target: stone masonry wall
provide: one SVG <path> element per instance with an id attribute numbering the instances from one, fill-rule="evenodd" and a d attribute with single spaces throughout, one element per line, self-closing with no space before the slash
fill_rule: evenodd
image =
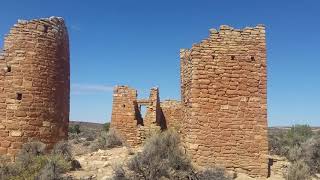
<path id="1" fill-rule="evenodd" d="M 113 101 L 112 113 L 111 122 L 111 128 L 117 130 L 127 143 L 132 146 L 137 146 L 143 143 L 146 137 L 150 135 L 152 131 L 157 131 L 161 129 L 162 121 L 162 116 L 160 106 L 159 93 L 158 88 L 151 88 L 150 95 L 149 99 L 137 100 L 137 91 L 127 86 L 117 86 L 114 88 Z M 141 117 L 140 106 L 145 105 L 147 109 L 145 117 Z"/>
<path id="2" fill-rule="evenodd" d="M 152 132 L 161 130 L 161 127 L 164 128 L 164 123 L 162 123 L 163 119 L 162 117 L 162 113 L 160 105 L 159 91 L 158 88 L 152 88 L 150 92 L 149 100 L 149 104 L 147 107 L 146 113 L 144 118 L 143 120 L 146 131 L 147 136 L 151 135 Z"/>
<path id="3" fill-rule="evenodd" d="M 70 70 L 69 63 L 69 46 L 67 29 L 62 18 L 53 17 L 49 18 L 28 21 L 20 20 L 11 28 L 10 32 L 5 38 L 3 51 L 0 55 L 0 154 L 4 154 L 15 155 L 20 148 L 22 144 L 32 139 L 37 139 L 47 144 L 48 148 L 52 147 L 55 143 L 67 137 L 69 117 L 69 90 L 70 86 L 69 77 Z"/>
<path id="4" fill-rule="evenodd" d="M 112 115 L 111 120 L 111 128 L 116 129 L 125 140 L 132 146 L 136 146 L 142 143 L 142 140 L 139 134 L 138 125 L 142 125 L 142 120 L 141 115 L 138 108 L 137 99 L 137 91 L 127 86 L 117 86 L 114 88 L 113 97 Z"/>
<path id="5" fill-rule="evenodd" d="M 268 152 L 267 135 L 267 82 L 265 28 L 262 24 L 252 28 L 246 28 L 242 30 L 236 29 L 223 25 L 219 31 L 211 28 L 209 37 L 197 44 L 194 44 L 190 50 L 183 49 L 180 51 L 181 63 L 181 88 L 183 120 L 182 136 L 188 153 L 196 165 L 203 166 L 219 165 L 238 172 L 244 172 L 253 176 L 267 176 L 268 167 L 267 156 Z"/>
<path id="6" fill-rule="evenodd" d="M 180 131 L 182 123 L 182 114 L 181 103 L 180 101 L 172 100 L 166 100 L 162 102 L 161 103 L 161 109 L 163 113 L 164 120 L 167 128 L 173 128 L 177 130 L 178 131 Z"/>

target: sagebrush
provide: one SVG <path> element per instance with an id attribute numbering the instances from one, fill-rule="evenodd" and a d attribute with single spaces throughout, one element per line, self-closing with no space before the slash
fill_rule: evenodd
<path id="1" fill-rule="evenodd" d="M 181 145 L 179 135 L 173 130 L 167 130 L 161 133 L 155 134 L 148 139 L 144 145 L 142 152 L 136 154 L 127 164 L 128 171 L 125 171 L 122 166 L 118 166 L 114 171 L 114 179 L 142 179 L 149 180 L 165 178 L 170 179 L 196 179 L 200 180 L 208 178 L 222 180 L 230 179 L 226 175 L 224 169 L 219 169 L 213 168 L 209 170 L 205 171 L 196 172 L 190 161 L 181 149 Z"/>
<path id="2" fill-rule="evenodd" d="M 270 153 L 286 157 L 290 161 L 292 165 L 290 167 L 287 175 L 287 179 L 301 179 L 301 177 L 306 178 L 320 172 L 320 138 L 318 134 L 313 132 L 310 126 L 306 125 L 293 125 L 288 131 L 280 130 L 273 132 L 269 134 L 269 147 Z"/>
<path id="3" fill-rule="evenodd" d="M 50 154 L 45 152 L 46 146 L 42 143 L 37 141 L 35 142 L 30 142 L 23 145 L 21 150 L 18 154 L 15 162 L 11 162 L 10 158 L 2 157 L 0 159 L 0 179 L 3 180 L 52 180 L 61 179 L 61 175 L 65 172 L 71 169 L 71 162 L 74 161 L 70 152 L 70 150 L 66 142 L 61 142 L 57 144 Z"/>

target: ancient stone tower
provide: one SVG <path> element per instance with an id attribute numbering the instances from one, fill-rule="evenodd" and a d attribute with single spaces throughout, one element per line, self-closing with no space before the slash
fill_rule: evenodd
<path id="1" fill-rule="evenodd" d="M 261 25 L 251 28 L 246 28 L 242 30 L 236 29 L 223 25 L 218 32 L 214 29 L 210 30 L 210 37 L 197 44 L 194 44 L 190 50 L 182 49 L 180 53 L 181 59 L 181 86 L 183 113 L 183 124 L 182 133 L 187 152 L 195 163 L 201 166 L 219 165 L 235 171 L 248 173 L 253 176 L 267 176 L 268 167 L 267 120 L 267 83 L 265 27 Z"/>
<path id="2" fill-rule="evenodd" d="M 9 34 L 5 37 L 3 50 L 0 56 L 0 154 L 16 154 L 22 144 L 32 139 L 37 139 L 47 144 L 49 148 L 55 143 L 67 137 L 67 133 L 69 118 L 69 76 L 70 71 L 69 62 L 69 52 L 68 35 L 66 27 L 62 18 L 52 17 L 50 18 L 27 21 L 21 20 L 11 29 Z"/>

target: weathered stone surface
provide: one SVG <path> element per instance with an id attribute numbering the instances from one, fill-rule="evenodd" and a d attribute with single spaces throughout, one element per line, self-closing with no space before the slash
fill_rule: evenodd
<path id="1" fill-rule="evenodd" d="M 221 165 L 230 170 L 247 173 L 253 176 L 267 176 L 268 167 L 267 120 L 267 93 L 266 95 L 267 82 L 265 30 L 264 26 L 259 26 L 242 30 L 237 30 L 225 25 L 221 25 L 219 31 L 211 30 L 210 37 L 198 44 L 194 44 L 190 50 L 185 49 L 181 49 L 180 53 L 181 61 L 181 83 L 182 113 L 183 119 L 181 131 L 187 152 L 195 163 L 201 166 Z"/>
<path id="2" fill-rule="evenodd" d="M 14 155 L 21 147 L 21 145 L 31 139 L 37 139 L 47 144 L 49 148 L 59 141 L 67 137 L 69 117 L 69 75 L 70 71 L 69 62 L 69 46 L 67 29 L 62 18 L 53 17 L 43 19 L 26 21 L 21 19 L 11 30 L 9 34 L 5 36 L 3 51 L 0 51 L 0 139 L 1 145 L 0 154 Z"/>
<path id="3" fill-rule="evenodd" d="M 129 145 L 134 146 L 140 145 L 145 139 L 153 131 L 157 131 L 166 127 L 163 121 L 163 117 L 160 105 L 159 93 L 158 88 L 151 88 L 149 99 L 145 100 L 137 100 L 137 91 L 127 86 L 117 86 L 114 88 L 113 101 L 112 113 L 111 122 L 111 127 L 117 130 L 128 143 Z M 147 107 L 145 117 L 142 117 L 141 112 L 141 106 L 143 105 Z"/>
<path id="4" fill-rule="evenodd" d="M 11 131 L 10 134 L 12 137 L 21 137 L 23 135 L 22 131 Z"/>
<path id="5" fill-rule="evenodd" d="M 243 30 L 235 29 L 226 25 L 222 25 L 219 31 L 211 29 L 209 38 L 202 41 L 198 44 L 193 44 L 192 49 L 181 49 L 180 53 L 181 59 L 181 101 L 166 101 L 159 103 L 158 89 L 152 89 L 148 100 L 137 100 L 137 91 L 125 86 L 116 87 L 113 96 L 113 105 L 111 127 L 118 129 L 130 145 L 140 145 L 152 127 L 174 128 L 181 132 L 184 145 L 187 152 L 195 164 L 202 166 L 212 166 L 216 165 L 223 166 L 231 171 L 247 173 L 251 176 L 267 176 L 268 169 L 267 118 L 267 83 L 265 29 L 262 25 L 252 28 L 247 28 Z M 147 105 L 146 117 L 142 119 L 140 111 L 140 105 Z"/>
<path id="6" fill-rule="evenodd" d="M 166 100 L 162 102 L 161 103 L 161 109 L 163 114 L 164 122 L 166 123 L 166 127 L 175 129 L 179 132 L 182 124 L 182 110 L 181 103 L 180 101 L 172 100 Z"/>

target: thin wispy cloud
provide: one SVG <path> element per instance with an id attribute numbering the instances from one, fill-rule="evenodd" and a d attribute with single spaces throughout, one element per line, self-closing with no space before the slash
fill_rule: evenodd
<path id="1" fill-rule="evenodd" d="M 83 94 L 88 94 L 104 92 L 112 92 L 113 90 L 113 86 L 108 85 L 92 84 L 71 84 L 71 93 L 74 94 L 78 94 L 76 95 Z"/>
<path id="2" fill-rule="evenodd" d="M 70 26 L 71 30 L 77 31 L 81 31 L 81 28 L 79 26 L 75 25 L 72 25 Z"/>

